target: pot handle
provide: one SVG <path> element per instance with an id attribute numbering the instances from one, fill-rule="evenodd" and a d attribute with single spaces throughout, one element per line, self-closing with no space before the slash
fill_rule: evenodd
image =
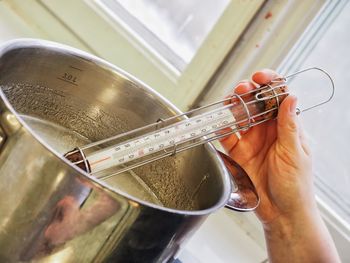
<path id="1" fill-rule="evenodd" d="M 232 159 L 232 158 L 218 150 L 217 152 L 221 158 L 224 163 L 226 168 L 231 176 L 232 191 L 228 200 L 225 207 L 236 211 L 244 212 L 249 211 L 253 211 L 259 205 L 260 199 L 255 187 L 254 186 L 248 175 L 241 166 Z"/>

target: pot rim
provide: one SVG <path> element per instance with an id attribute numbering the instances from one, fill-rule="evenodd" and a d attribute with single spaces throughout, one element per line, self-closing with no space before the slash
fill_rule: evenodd
<path id="1" fill-rule="evenodd" d="M 63 164 L 74 170 L 87 179 L 91 181 L 96 185 L 109 192 L 120 195 L 127 199 L 143 205 L 170 213 L 189 215 L 204 215 L 209 214 L 223 207 L 229 198 L 231 191 L 231 185 L 228 172 L 225 167 L 223 162 L 219 157 L 211 143 L 206 143 L 205 147 L 209 154 L 213 154 L 218 165 L 223 183 L 223 190 L 220 199 L 213 205 L 211 207 L 199 210 L 184 210 L 166 207 L 154 204 L 135 197 L 127 193 L 109 186 L 107 183 L 92 176 L 70 162 L 49 145 L 28 125 L 16 111 L 0 88 L 0 97 L 3 101 L 5 105 L 16 118 L 17 120 L 29 133 L 36 140 L 53 155 L 63 161 Z M 110 63 L 100 58 L 81 50 L 62 44 L 46 40 L 27 38 L 20 38 L 4 42 L 0 46 L 0 58 L 9 51 L 21 48 L 46 48 L 51 49 L 56 52 L 68 54 L 95 63 L 97 66 L 102 67 L 125 77 L 139 86 L 147 90 L 150 96 L 156 97 L 159 101 L 177 114 L 183 113 L 167 99 L 144 83 L 125 71 Z"/>

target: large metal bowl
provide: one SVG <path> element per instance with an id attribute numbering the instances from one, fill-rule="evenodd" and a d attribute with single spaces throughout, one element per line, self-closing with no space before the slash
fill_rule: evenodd
<path id="1" fill-rule="evenodd" d="M 23 261 L 48 262 L 55 260 L 62 262 L 158 262 L 171 261 L 181 246 L 208 215 L 224 205 L 229 197 L 231 186 L 229 176 L 223 164 L 212 147 L 208 144 L 135 170 L 139 177 L 153 192 L 163 206 L 119 188 L 111 181 L 104 182 L 91 177 L 62 158 L 63 152 L 48 142 L 43 135 L 29 120 L 33 118 L 62 127 L 80 135 L 90 141 L 95 141 L 180 113 L 177 109 L 160 95 L 133 77 L 112 65 L 95 57 L 69 47 L 37 40 L 17 40 L 4 44 L 0 50 L 0 85 L 2 90 L 0 104 L 0 119 L 2 143 L 0 157 L 0 262 L 19 262 Z M 56 136 L 58 141 L 65 141 L 64 137 Z"/>

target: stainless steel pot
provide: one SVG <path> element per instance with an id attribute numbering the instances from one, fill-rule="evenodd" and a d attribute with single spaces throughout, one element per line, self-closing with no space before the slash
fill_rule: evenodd
<path id="1" fill-rule="evenodd" d="M 30 122 L 31 118 L 72 131 L 92 142 L 179 113 L 177 109 L 157 93 L 126 73 L 112 65 L 95 57 L 74 49 L 53 43 L 35 40 L 18 40 L 4 44 L 0 50 L 0 85 L 2 89 L 0 104 L 1 147 L 0 160 L 0 262 L 162 262 L 171 261 L 185 242 L 209 214 L 224 206 L 230 196 L 231 186 L 229 175 L 214 149 L 208 144 L 141 168 L 135 172 L 146 186 L 155 194 L 162 205 L 119 188 L 117 184 L 96 180 L 61 157 L 63 153 L 77 145 L 68 143 L 68 148 L 60 150 L 45 139 L 44 133 Z M 59 142 L 68 139 L 55 133 L 55 129 L 48 131 L 44 130 Z"/>

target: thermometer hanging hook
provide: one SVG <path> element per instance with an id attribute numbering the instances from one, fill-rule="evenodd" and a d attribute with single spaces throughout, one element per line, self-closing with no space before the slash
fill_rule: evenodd
<path id="1" fill-rule="evenodd" d="M 264 101 L 275 98 L 279 99 L 277 98 L 283 95 L 287 95 L 291 92 L 288 91 L 283 93 L 279 93 L 277 96 L 274 91 L 284 85 L 289 85 L 288 81 L 294 77 L 300 74 L 310 71 L 315 70 L 319 71 L 325 75 L 329 80 L 331 85 L 330 86 L 331 90 L 330 94 L 328 98 L 318 103 L 303 109 L 297 108 L 297 114 L 299 114 L 315 108 L 325 104 L 329 102 L 334 96 L 335 90 L 335 86 L 333 78 L 332 78 L 328 72 L 320 68 L 316 67 L 309 67 L 311 68 L 306 68 L 295 72 L 286 76 L 282 77 L 278 77 L 274 79 L 268 84 L 265 85 L 269 87 L 270 88 L 257 93 L 256 92 L 255 98 L 260 101 Z M 263 95 L 269 92 L 274 94 L 269 96 Z M 278 107 L 279 105 L 279 101 L 277 101 Z M 279 85 L 274 85 L 274 84 L 278 84 Z"/>
<path id="2" fill-rule="evenodd" d="M 300 112 L 305 112 L 315 108 L 323 105 L 329 102 L 334 97 L 335 91 L 335 86 L 333 78 L 332 78 L 328 72 L 320 68 L 316 67 L 311 67 L 309 68 L 303 69 L 288 75 L 284 77 L 284 78 L 287 83 L 289 78 L 290 79 L 297 75 L 304 73 L 308 71 L 316 70 L 319 71 L 325 75 L 329 80 L 331 85 L 330 86 L 331 90 L 330 94 L 328 98 L 316 104 L 303 109 L 301 109 L 297 108 L 298 114 L 302 113 Z"/>

